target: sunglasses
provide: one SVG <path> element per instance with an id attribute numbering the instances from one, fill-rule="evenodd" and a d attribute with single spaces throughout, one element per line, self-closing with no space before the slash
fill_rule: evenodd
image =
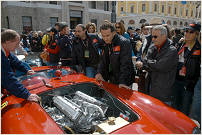
<path id="1" fill-rule="evenodd" d="M 185 32 L 188 33 L 193 34 L 195 32 L 193 31 L 186 30 Z"/>
<path id="2" fill-rule="evenodd" d="M 156 36 L 152 36 L 152 38 L 156 38 L 155 39 L 159 36 L 154 35 Z"/>
<path id="3" fill-rule="evenodd" d="M 116 28 L 120 28 L 118 25 Z"/>

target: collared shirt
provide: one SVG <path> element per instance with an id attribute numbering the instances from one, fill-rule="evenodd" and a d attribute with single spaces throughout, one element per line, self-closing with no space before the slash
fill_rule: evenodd
<path id="1" fill-rule="evenodd" d="M 166 40 L 159 46 L 154 45 L 157 47 L 158 52 L 158 54 L 160 50 L 163 46 L 167 40 Z"/>
<path id="2" fill-rule="evenodd" d="M 8 57 L 10 54 L 9 50 L 8 52 L 3 46 L 2 49 L 2 50 L 6 56 L 8 59 Z"/>

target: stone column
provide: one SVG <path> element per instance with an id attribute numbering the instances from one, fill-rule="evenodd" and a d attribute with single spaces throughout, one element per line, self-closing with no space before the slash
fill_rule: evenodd
<path id="1" fill-rule="evenodd" d="M 88 11 L 89 7 L 89 2 L 91 1 L 83 1 L 83 5 L 84 7 L 82 19 L 83 24 L 87 24 L 87 23 L 91 21 L 89 20 L 89 18 L 90 20 Z M 96 1 L 96 3 L 97 3 L 97 2 Z"/>
<path id="2" fill-rule="evenodd" d="M 61 21 L 63 22 L 67 22 L 68 26 L 70 26 L 70 15 L 69 6 L 69 2 L 65 1 L 61 1 L 62 5 L 62 16 Z"/>

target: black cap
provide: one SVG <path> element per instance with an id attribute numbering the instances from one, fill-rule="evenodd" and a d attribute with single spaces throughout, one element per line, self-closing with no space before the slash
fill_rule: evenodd
<path id="1" fill-rule="evenodd" d="M 195 23 L 188 24 L 190 25 L 184 29 L 189 29 L 193 31 L 200 31 L 201 29 L 201 25 L 198 21 L 198 23 L 193 22 Z"/>
<path id="2" fill-rule="evenodd" d="M 135 30 L 130 26 L 129 25 L 128 30 Z"/>

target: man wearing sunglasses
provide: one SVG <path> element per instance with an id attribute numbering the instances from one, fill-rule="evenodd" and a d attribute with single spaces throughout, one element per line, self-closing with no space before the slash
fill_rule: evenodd
<path id="1" fill-rule="evenodd" d="M 199 34 L 201 27 L 202 26 L 198 23 L 192 23 L 188 26 L 190 27 L 185 28 L 185 37 L 184 42 L 183 42 L 179 45 L 178 53 L 179 57 L 178 66 L 175 83 L 174 85 L 174 89 L 176 96 L 175 105 L 174 107 L 187 115 L 189 115 L 193 94 L 194 96 L 194 88 L 200 76 L 200 72 L 201 56 L 200 52 L 201 46 L 197 38 Z"/>
<path id="2" fill-rule="evenodd" d="M 172 45 L 172 41 L 170 41 L 167 37 L 167 30 L 164 26 L 160 25 L 158 25 L 153 27 L 152 32 L 152 40 L 153 44 L 151 44 L 148 50 L 147 54 L 143 59 L 141 68 L 146 70 L 150 76 L 151 77 L 149 89 L 149 94 L 154 97 L 158 99 L 171 106 L 173 102 L 173 99 L 172 86 L 175 80 L 175 78 L 177 67 L 178 57 L 176 48 Z"/>

